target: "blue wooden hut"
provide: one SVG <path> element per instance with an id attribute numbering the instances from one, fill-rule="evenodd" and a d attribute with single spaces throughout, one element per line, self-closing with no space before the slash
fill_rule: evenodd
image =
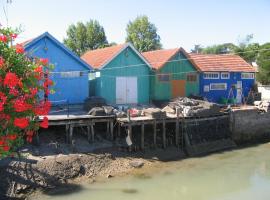
<path id="1" fill-rule="evenodd" d="M 243 103 L 245 98 L 248 97 L 251 88 L 255 82 L 255 69 L 243 59 L 237 55 L 231 55 L 225 54 L 221 55 L 205 54 L 199 54 L 189 53 L 190 58 L 197 67 L 200 72 L 200 95 L 208 99 L 209 101 L 223 103 L 230 99 L 236 101 L 236 103 Z"/>
<path id="2" fill-rule="evenodd" d="M 90 65 L 96 70 L 96 72 L 91 83 L 95 86 L 95 92 L 93 95 L 101 97 L 105 99 L 108 104 L 148 104 L 150 99 L 150 76 L 151 67 L 145 59 L 129 42 L 125 44 L 117 45 L 110 47 L 89 51 L 84 54 L 81 58 Z"/>
<path id="3" fill-rule="evenodd" d="M 38 57 L 43 58 L 48 58 L 50 63 L 54 65 L 54 69 L 50 72 L 50 77 L 54 82 L 54 86 L 52 87 L 56 93 L 49 95 L 49 100 L 54 104 L 82 104 L 89 95 L 89 91 L 88 76 L 91 66 L 86 63 L 77 56 L 50 34 L 46 32 L 41 35 L 33 39 L 23 43 L 25 49 L 27 53 L 30 58 Z"/>

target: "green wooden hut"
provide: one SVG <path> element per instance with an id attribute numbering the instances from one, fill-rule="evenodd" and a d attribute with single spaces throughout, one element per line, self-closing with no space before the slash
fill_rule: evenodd
<path id="1" fill-rule="evenodd" d="M 189 61 L 189 56 L 186 51 L 182 48 L 175 48 L 177 49 L 160 50 L 145 52 L 142 54 L 151 65 L 153 69 L 151 80 L 150 98 L 155 101 L 167 101 L 173 98 L 178 97 L 183 97 L 191 95 L 199 95 L 199 74 L 197 70 L 196 66 L 190 59 Z"/>
<path id="2" fill-rule="evenodd" d="M 108 104 L 148 104 L 150 100 L 150 76 L 151 66 L 146 60 L 130 43 L 125 43 L 127 44 L 117 45 L 101 49 L 94 50 L 86 52 L 81 58 L 87 63 L 91 65 L 95 70 L 95 74 L 90 75 L 92 80 L 90 85 L 94 86 L 90 94 L 104 98 Z"/>

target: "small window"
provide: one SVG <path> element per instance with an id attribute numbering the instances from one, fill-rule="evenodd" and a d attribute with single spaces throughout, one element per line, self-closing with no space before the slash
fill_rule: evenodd
<path id="1" fill-rule="evenodd" d="M 205 80 L 206 79 L 219 79 L 219 73 L 217 72 L 207 72 L 203 74 Z"/>
<path id="2" fill-rule="evenodd" d="M 62 78 L 71 78 L 80 77 L 81 75 L 80 71 L 73 71 L 69 72 L 61 72 L 60 75 Z"/>
<path id="3" fill-rule="evenodd" d="M 168 74 L 158 74 L 158 80 L 161 82 L 169 82 L 170 80 L 170 75 Z"/>
<path id="4" fill-rule="evenodd" d="M 230 77 L 230 73 L 226 72 L 222 72 L 221 75 L 221 79 L 229 79 Z"/>
<path id="5" fill-rule="evenodd" d="M 210 90 L 227 90 L 227 84 L 225 83 L 211 83 L 210 86 Z"/>
<path id="6" fill-rule="evenodd" d="M 241 78 L 244 79 L 254 79 L 254 73 L 241 73 Z"/>
<path id="7" fill-rule="evenodd" d="M 96 72 L 95 75 L 96 78 L 99 78 L 101 74 L 99 73 L 101 72 Z"/>
<path id="8" fill-rule="evenodd" d="M 90 74 L 89 72 L 88 78 L 89 76 L 89 80 L 94 80 L 95 78 L 95 72 L 93 73 L 92 71 Z"/>
<path id="9" fill-rule="evenodd" d="M 196 82 L 197 80 L 197 75 L 195 74 L 187 74 L 186 80 L 189 82 Z"/>

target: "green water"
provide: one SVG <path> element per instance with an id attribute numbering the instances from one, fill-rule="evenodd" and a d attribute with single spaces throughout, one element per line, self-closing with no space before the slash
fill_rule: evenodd
<path id="1" fill-rule="evenodd" d="M 49 195 L 43 194 L 33 199 L 72 200 L 87 200 L 91 199 L 96 200 L 159 200 L 234 200 L 270 200 L 270 144 L 264 144 L 255 147 L 215 154 L 206 157 L 186 159 L 181 161 L 167 163 L 154 170 L 156 172 L 144 172 L 144 174 L 118 178 L 113 178 L 101 183 L 88 184 L 82 185 L 82 189 L 70 194 L 62 195 Z"/>

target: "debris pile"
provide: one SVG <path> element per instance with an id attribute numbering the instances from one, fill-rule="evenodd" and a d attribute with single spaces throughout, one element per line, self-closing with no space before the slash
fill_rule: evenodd
<path id="1" fill-rule="evenodd" d="M 176 98 L 161 110 L 168 112 L 166 113 L 176 114 L 177 109 L 180 115 L 180 116 L 187 117 L 204 117 L 216 115 L 220 114 L 220 108 L 217 104 L 205 101 L 192 99 L 185 97 L 180 97 Z"/>
<path id="2" fill-rule="evenodd" d="M 270 111 L 270 101 L 268 100 L 265 100 L 261 101 L 255 101 L 254 104 L 260 111 L 266 112 Z"/>
<path id="3" fill-rule="evenodd" d="M 162 119 L 166 118 L 166 112 L 161 110 L 162 109 L 156 108 L 145 108 L 147 109 L 143 109 L 143 112 L 145 116 L 149 116 L 155 119 Z"/>
<path id="4" fill-rule="evenodd" d="M 90 107 L 88 114 L 94 116 L 109 116 L 114 115 L 119 118 L 128 116 L 133 117 L 148 116 L 155 119 L 162 119 L 166 118 L 169 114 L 173 115 L 177 115 L 177 111 L 180 117 L 207 117 L 220 114 L 221 109 L 218 104 L 213 103 L 206 101 L 184 97 L 179 97 L 174 99 L 166 105 L 161 109 L 154 106 L 135 106 L 131 107 L 127 106 L 105 106 L 105 105 Z M 89 103 L 89 105 L 97 105 L 99 104 Z M 94 102 L 97 103 L 97 101 Z"/>

